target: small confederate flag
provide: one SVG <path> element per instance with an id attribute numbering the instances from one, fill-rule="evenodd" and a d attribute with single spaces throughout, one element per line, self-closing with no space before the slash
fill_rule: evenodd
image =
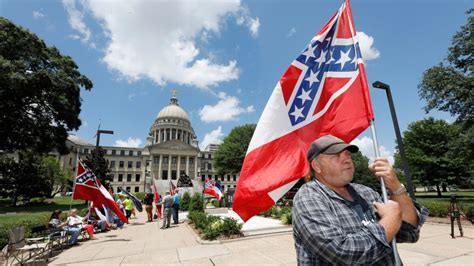
<path id="1" fill-rule="evenodd" d="M 77 176 L 75 182 L 73 193 L 73 199 L 81 199 L 86 200 L 93 201 L 96 206 L 106 205 L 110 209 L 117 215 L 119 219 L 126 223 L 128 221 L 123 213 L 119 208 L 110 194 L 100 182 L 93 173 L 90 169 L 86 168 L 79 159 L 77 167 Z"/>
<path id="2" fill-rule="evenodd" d="M 174 195 L 176 192 L 176 187 L 172 181 L 170 179 L 170 186 L 169 190 L 171 195 Z"/>
<path id="3" fill-rule="evenodd" d="M 256 214 L 269 208 L 296 183 L 298 179 L 306 174 L 309 166 L 306 157 L 306 152 L 312 141 L 323 135 L 331 134 L 349 142 L 367 128 L 373 116 L 364 67 L 348 0 L 346 0 L 338 11 L 320 31 L 311 40 L 307 46 L 290 65 L 277 84 L 261 116 L 249 146 L 241 171 L 234 197 L 233 208 L 245 222 Z"/>
<path id="4" fill-rule="evenodd" d="M 207 177 L 205 184 L 205 188 L 204 192 L 215 197 L 220 201 L 223 196 L 222 192 L 221 191 L 219 187 L 217 186 L 215 181 L 208 178 Z"/>

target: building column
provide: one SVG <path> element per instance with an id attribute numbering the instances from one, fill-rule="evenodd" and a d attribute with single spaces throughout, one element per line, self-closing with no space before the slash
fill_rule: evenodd
<path id="1" fill-rule="evenodd" d="M 197 159 L 197 155 L 194 159 L 194 167 L 195 165 L 194 174 L 194 178 L 198 177 L 197 176 L 198 169 L 197 165 L 198 167 Z"/>
<path id="2" fill-rule="evenodd" d="M 168 158 L 168 179 L 171 180 L 171 161 L 172 157 L 169 153 Z"/>
<path id="3" fill-rule="evenodd" d="M 158 179 L 163 179 L 162 175 L 161 177 L 162 171 L 162 154 L 160 154 L 159 156 L 159 160 L 158 175 Z"/>
<path id="4" fill-rule="evenodd" d="M 189 175 L 189 155 L 186 155 L 186 167 L 185 171 L 186 175 Z"/>
<path id="5" fill-rule="evenodd" d="M 177 180 L 179 180 L 180 174 L 180 160 L 181 156 L 179 154 L 177 157 Z"/>
<path id="6" fill-rule="evenodd" d="M 161 129 L 158 129 L 157 133 L 158 137 L 158 139 L 157 143 L 160 143 L 161 141 Z"/>

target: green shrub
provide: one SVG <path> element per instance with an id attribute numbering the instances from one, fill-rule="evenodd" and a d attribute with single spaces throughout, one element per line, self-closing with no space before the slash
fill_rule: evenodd
<path id="1" fill-rule="evenodd" d="M 218 199 L 213 199 L 212 201 L 211 199 L 211 204 L 215 207 L 220 207 L 220 201 L 216 200 Z"/>
<path id="2" fill-rule="evenodd" d="M 212 240 L 216 239 L 219 235 L 221 235 L 223 224 L 223 220 L 222 220 L 218 218 L 218 219 L 211 222 L 205 227 L 203 231 L 205 239 Z M 216 217 L 214 216 L 208 216 L 211 217 Z"/>
<path id="3" fill-rule="evenodd" d="M 188 211 L 191 199 L 190 193 L 186 191 L 183 195 L 180 202 L 180 210 L 183 211 Z"/>
<path id="4" fill-rule="evenodd" d="M 422 206 L 426 207 L 429 211 L 429 216 L 440 217 L 447 217 L 449 214 L 449 205 L 450 203 L 446 201 L 442 201 L 423 199 L 419 199 L 416 201 L 419 201 Z"/>
<path id="5" fill-rule="evenodd" d="M 196 192 L 192 197 L 190 202 L 188 210 L 191 212 L 192 211 L 199 211 L 203 212 L 204 210 L 204 205 L 203 201 L 202 196 L 201 194 Z"/>
<path id="6" fill-rule="evenodd" d="M 223 219 L 223 223 L 222 226 L 221 231 L 223 235 L 228 236 L 235 234 L 240 234 L 240 231 L 242 227 L 242 224 L 239 224 L 236 219 L 229 217 Z"/>
<path id="7" fill-rule="evenodd" d="M 34 227 L 38 226 L 47 225 L 48 223 L 49 218 L 50 214 L 46 214 L 42 215 L 29 217 L 26 217 L 17 221 L 8 223 L 4 223 L 0 225 L 0 247 L 2 248 L 6 245 L 8 244 L 8 233 L 10 229 L 16 226 L 23 225 L 25 228 L 25 237 L 31 237 L 31 228 Z"/>
<path id="8" fill-rule="evenodd" d="M 145 193 L 143 192 L 137 192 L 133 194 L 141 201 L 143 201 L 144 197 L 145 197 Z"/>
<path id="9" fill-rule="evenodd" d="M 203 212 L 197 211 L 190 211 L 188 215 L 188 217 L 191 223 L 195 224 L 195 228 L 204 229 L 208 222 L 207 219 L 207 214 Z"/>
<path id="10" fill-rule="evenodd" d="M 272 206 L 272 207 L 265 211 L 260 213 L 259 215 L 266 217 L 269 217 L 273 215 L 271 214 L 275 211 L 273 210 L 275 206 Z"/>
<path id="11" fill-rule="evenodd" d="M 282 223 L 285 224 L 289 225 L 292 224 L 292 214 L 290 209 L 290 213 L 286 212 L 282 214 L 280 220 L 281 218 Z"/>
<path id="12" fill-rule="evenodd" d="M 472 205 L 467 207 L 466 207 L 464 211 L 465 214 L 467 219 L 471 221 L 472 223 L 474 219 L 474 205 Z"/>

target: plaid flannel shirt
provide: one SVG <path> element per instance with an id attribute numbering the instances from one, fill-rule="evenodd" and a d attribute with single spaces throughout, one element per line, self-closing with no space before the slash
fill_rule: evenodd
<path id="1" fill-rule="evenodd" d="M 387 242 L 384 229 L 377 221 L 361 221 L 356 211 L 351 208 L 349 202 L 318 181 L 314 180 L 303 185 L 295 195 L 293 213 L 293 233 L 298 261 L 298 265 L 394 265 L 394 258 L 390 243 Z M 418 228 L 403 221 L 401 228 L 397 234 L 396 239 L 398 243 L 407 242 L 416 242 L 419 237 L 419 230 L 428 215 L 428 210 L 415 202 L 419 223 Z M 376 209 L 371 202 L 375 201 L 382 202 L 380 195 L 368 187 L 359 184 L 351 183 L 350 186 L 368 203 L 374 218 Z"/>

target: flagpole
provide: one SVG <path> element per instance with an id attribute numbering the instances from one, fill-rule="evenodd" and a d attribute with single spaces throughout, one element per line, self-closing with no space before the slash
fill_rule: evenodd
<path id="1" fill-rule="evenodd" d="M 380 157 L 379 145 L 378 144 L 376 132 L 374 122 L 373 120 L 370 121 L 370 125 L 372 136 L 374 146 L 375 156 L 376 157 Z M 402 265 L 400 259 L 396 243 L 396 239 L 395 236 L 392 242 L 392 249 L 394 254 L 395 264 L 395 265 L 400 266 Z M 383 202 L 386 203 L 388 202 L 388 198 L 386 188 L 386 186 L 383 178 L 380 178 L 380 181 L 382 193 Z"/>
<path id="2" fill-rule="evenodd" d="M 72 202 L 74 194 L 76 182 L 76 178 L 78 175 L 78 170 L 79 154 L 79 148 L 77 148 L 76 159 L 75 165 L 76 165 L 74 178 L 73 179 L 73 187 L 72 194 L 70 200 L 70 206 L 69 210 L 71 210 L 72 206 Z"/>

